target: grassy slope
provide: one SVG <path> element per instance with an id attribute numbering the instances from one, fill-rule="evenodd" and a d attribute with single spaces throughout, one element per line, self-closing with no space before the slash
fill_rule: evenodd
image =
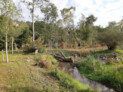
<path id="1" fill-rule="evenodd" d="M 0 90 L 3 92 L 15 92 L 13 91 L 18 92 L 41 92 L 41 91 L 43 92 L 48 90 L 50 91 L 55 90 L 57 92 L 59 91 L 59 86 L 57 82 L 58 81 L 56 81 L 47 74 L 49 73 L 48 69 L 43 69 L 43 68 L 41 69 L 38 67 L 33 66 L 35 62 L 33 60 L 33 56 L 31 55 L 23 55 L 19 54 L 17 55 L 9 55 L 10 59 L 9 59 L 11 62 L 7 64 L 5 63 L 1 63 L 0 66 Z M 30 57 L 30 62 L 27 62 L 28 57 Z"/>
<path id="2" fill-rule="evenodd" d="M 49 74 L 53 71 L 50 69 L 54 68 L 41 68 L 36 66 L 32 66 L 36 63 L 35 62 L 34 60 L 39 57 L 39 55 L 37 56 L 33 55 L 29 55 L 15 54 L 13 55 L 9 54 L 9 57 L 10 63 L 3 63 L 2 60 L 1 52 L 0 54 L 0 86 L 0 92 L 69 92 L 69 90 L 68 88 L 61 85 L 61 80 L 65 78 L 64 77 L 60 80 L 56 80 L 55 77 L 53 77 Z M 69 80 L 70 84 L 73 83 L 76 83 L 75 80 L 72 82 L 74 80 L 70 78 L 71 77 L 65 77 L 66 81 Z M 90 88 L 87 86 L 81 86 L 81 89 L 85 90 Z M 80 85 L 80 83 L 77 84 Z M 76 88 L 78 88 L 77 86 Z M 87 92 L 89 92 L 88 90 Z M 69 87 L 69 84 L 68 85 Z"/>

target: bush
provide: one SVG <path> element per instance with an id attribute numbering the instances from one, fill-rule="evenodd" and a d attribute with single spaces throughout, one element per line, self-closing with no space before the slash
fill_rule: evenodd
<path id="1" fill-rule="evenodd" d="M 39 39 L 35 40 L 35 47 L 33 47 L 33 45 L 32 38 L 29 38 L 28 41 L 28 43 L 23 45 L 22 46 L 23 51 L 27 53 L 30 53 L 35 52 L 36 49 L 38 49 L 38 52 L 42 53 L 45 52 L 45 45 L 43 45 L 44 41 L 42 38 L 37 38 Z"/>
<path id="2" fill-rule="evenodd" d="M 49 63 L 50 64 L 56 64 L 58 62 L 53 56 L 49 55 L 40 55 L 42 56 L 38 56 L 35 60 L 38 62 L 44 62 L 44 61 Z"/>
<path id="3" fill-rule="evenodd" d="M 40 53 L 44 53 L 45 51 L 45 46 L 41 46 L 43 47 L 39 47 L 38 52 Z"/>
<path id="4" fill-rule="evenodd" d="M 109 50 L 115 50 L 117 46 L 121 44 L 122 42 L 123 44 L 123 32 L 119 31 L 112 31 L 106 30 L 108 31 L 105 31 L 99 34 L 97 38 L 97 40 L 101 43 L 99 44 L 106 45 L 107 46 Z"/>
<path id="5" fill-rule="evenodd" d="M 96 59 L 92 56 L 87 56 L 87 58 L 82 59 L 78 64 L 77 62 L 77 67 L 81 67 L 86 68 L 87 71 L 88 69 L 88 73 L 89 72 L 95 71 L 95 68 L 98 67 L 99 67 L 100 61 Z"/>

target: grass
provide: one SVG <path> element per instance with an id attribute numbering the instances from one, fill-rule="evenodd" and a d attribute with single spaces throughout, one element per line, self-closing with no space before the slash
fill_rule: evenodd
<path id="1" fill-rule="evenodd" d="M 52 76 L 54 77 L 58 80 L 59 80 L 60 85 L 63 87 L 67 88 L 69 92 L 95 92 L 93 91 L 89 88 L 89 86 L 83 84 L 75 80 L 67 74 L 66 73 L 62 71 L 58 71 L 57 67 L 56 69 L 54 69 L 51 73 Z"/>
<path id="2" fill-rule="evenodd" d="M 104 84 L 106 84 L 111 87 L 112 87 L 116 90 L 120 92 L 123 92 L 123 63 L 121 62 L 117 63 L 113 63 L 109 64 L 101 65 L 98 64 L 98 60 L 93 58 L 94 57 L 90 56 L 86 58 L 81 60 L 77 65 L 78 69 L 79 69 L 80 73 L 84 75 L 90 79 L 93 80 L 100 82 Z"/>
<path id="3" fill-rule="evenodd" d="M 122 59 L 123 57 L 123 50 L 117 49 L 113 51 L 105 49 L 106 50 L 100 50 L 92 51 L 91 50 L 90 55 L 99 57 L 100 56 L 112 57 L 116 56 L 120 59 Z"/>
<path id="4" fill-rule="evenodd" d="M 37 66 L 34 66 L 34 65 L 36 62 L 36 60 L 41 60 L 39 59 L 44 58 L 49 62 L 56 63 L 57 61 L 50 55 L 44 55 L 38 54 L 39 55 L 28 54 L 24 54 L 26 55 L 19 53 L 13 54 L 13 55 L 9 53 L 9 63 L 5 63 L 5 60 L 3 63 L 1 53 L 0 51 L 0 92 L 75 92 L 75 91 L 79 89 L 77 88 L 81 89 L 81 92 L 85 92 L 85 90 L 86 89 L 90 89 L 89 87 L 76 81 L 72 78 L 69 76 L 70 77 L 65 77 L 68 76 L 68 75 L 63 72 L 58 72 L 62 78 L 60 80 L 56 80 L 56 77 L 54 77 L 50 75 L 52 71 L 56 65 L 52 65 L 51 67 L 47 68 L 41 68 Z M 77 89 L 71 89 L 71 91 L 70 91 L 68 87 L 70 87 L 76 86 L 74 87 Z M 60 82 L 65 80 L 67 80 L 71 83 L 65 82 Z M 90 92 L 88 91 L 86 91 L 86 92 Z M 63 76 L 64 74 L 65 76 Z M 72 82 L 72 86 L 71 84 Z M 65 86 L 69 86 L 67 87 Z"/>
<path id="5" fill-rule="evenodd" d="M 42 69 L 38 67 L 32 65 L 36 64 L 34 63 L 36 62 L 32 60 L 37 56 L 29 55 L 25 55 L 19 54 L 11 55 L 9 54 L 10 59 L 9 57 L 10 62 L 8 63 L 0 63 L 0 92 L 51 92 L 55 90 L 57 92 L 59 92 L 60 88 L 59 90 L 59 84 L 48 75 L 49 71 L 49 70 L 44 68 L 44 70 L 42 67 Z M 30 59 L 30 62 L 27 60 Z"/>
<path id="6" fill-rule="evenodd" d="M 102 50 L 103 49 L 99 50 L 91 51 L 93 54 L 97 54 L 95 53 L 100 54 L 105 54 L 112 53 L 116 53 L 123 54 L 123 50 L 119 49 L 113 50 L 104 49 Z"/>
<path id="7" fill-rule="evenodd" d="M 117 49 L 116 48 L 116 52 L 123 54 L 123 50 Z"/>

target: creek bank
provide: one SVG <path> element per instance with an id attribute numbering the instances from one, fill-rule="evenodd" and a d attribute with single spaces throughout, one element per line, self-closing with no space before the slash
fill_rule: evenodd
<path id="1" fill-rule="evenodd" d="M 96 56 L 96 55 L 89 54 L 87 55 L 83 57 L 82 57 L 75 55 L 71 56 L 72 58 L 73 56 L 75 61 L 72 63 L 70 63 L 70 66 L 68 62 L 59 62 L 59 69 L 62 65 L 61 71 L 62 70 L 68 73 L 69 73 L 72 77 L 75 70 L 74 69 L 76 64 L 77 63 L 81 62 L 81 60 L 85 60 L 88 62 L 83 62 L 84 66 L 80 66 L 82 68 L 78 71 L 86 72 L 84 73 L 86 74 L 82 73 L 80 74 L 84 74 L 84 76 L 87 76 L 84 78 L 87 78 L 88 81 L 90 81 L 89 83 L 91 84 L 91 82 L 94 84 L 91 85 L 89 86 L 93 86 L 92 85 L 95 87 L 94 85 L 100 85 L 101 85 L 101 88 L 97 88 L 99 87 L 97 86 L 96 89 L 100 91 L 98 92 L 116 92 L 113 89 L 113 88 L 119 92 L 123 92 L 118 90 L 122 90 L 122 82 L 120 82 L 116 79 L 118 78 L 120 78 L 115 76 L 115 75 L 117 71 L 115 69 L 111 70 L 113 69 L 107 69 L 105 66 L 106 70 L 104 69 L 100 68 L 106 65 L 108 66 L 112 66 L 112 64 L 117 64 L 121 61 L 120 60 L 117 56 L 106 56 L 100 55 Z M 121 89 L 118 89 L 120 86 L 117 85 L 121 85 Z M 121 67 L 120 72 L 122 69 Z M 78 70 L 78 69 L 76 70 L 77 72 Z M 104 76 L 103 73 L 103 71 L 104 72 Z M 85 79 L 83 79 L 83 80 L 87 80 Z M 98 83 L 96 84 L 95 83 L 95 82 Z M 79 61 L 79 62 L 75 62 L 78 61 Z M 92 80 L 88 80 L 91 79 L 92 79 Z M 93 79 L 94 81 L 92 82 Z M 79 64 L 81 65 L 81 63 Z M 88 70 L 89 68 L 89 72 Z M 80 77 L 79 79 L 81 79 Z M 99 81 L 97 82 L 95 81 Z M 116 84 L 115 82 L 116 80 Z M 88 83 L 87 85 L 89 85 Z M 95 89 L 94 87 L 93 89 Z M 104 71 L 105 70 L 105 73 Z M 113 73 L 110 73 L 111 72 Z M 97 75 L 94 75 L 95 74 Z"/>
<path id="2" fill-rule="evenodd" d="M 80 73 L 90 79 L 95 81 L 99 81 L 98 82 L 103 84 L 109 87 L 115 88 L 114 89 L 118 92 L 123 92 L 123 75 L 122 71 L 123 73 L 122 69 L 123 65 L 122 60 L 120 63 L 120 61 L 116 63 L 117 62 L 108 61 L 104 61 L 104 64 L 101 65 L 102 61 L 100 62 L 100 59 L 95 59 L 95 57 L 91 56 L 89 56 L 85 58 L 79 60 L 76 65 L 79 70 Z"/>
<path id="3" fill-rule="evenodd" d="M 80 74 L 77 68 L 78 67 L 74 67 L 76 66 L 71 63 L 61 62 L 59 62 L 58 65 L 59 69 L 65 71 L 66 72 L 76 80 L 79 81 L 79 82 L 89 86 L 91 88 L 96 91 L 101 92 L 116 92 L 111 88 L 109 88 L 104 85 L 101 84 L 95 81 L 93 81 L 87 78 Z"/>

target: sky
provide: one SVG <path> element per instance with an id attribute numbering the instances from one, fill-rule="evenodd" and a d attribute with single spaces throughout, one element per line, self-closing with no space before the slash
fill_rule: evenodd
<path id="1" fill-rule="evenodd" d="M 72 6 L 76 7 L 76 10 L 74 14 L 74 20 L 76 25 L 77 23 L 81 17 L 81 16 L 83 13 L 86 17 L 92 14 L 96 17 L 97 17 L 97 22 L 96 20 L 95 25 L 100 25 L 104 27 L 108 25 L 109 22 L 114 21 L 119 22 L 123 17 L 123 0 L 50 0 L 51 2 L 55 4 L 58 10 L 59 15 L 60 14 L 60 10 L 61 10 L 66 7 L 66 8 L 70 8 L 68 7 Z M 28 20 L 30 20 L 29 13 L 29 11 L 28 11 L 26 6 L 25 5 L 21 5 L 23 12 L 24 19 L 27 21 Z M 16 4 L 17 6 L 18 1 L 21 1 L 19 0 L 14 0 L 14 1 Z M 39 14 L 39 10 L 36 10 L 36 14 Z M 42 15 L 40 14 L 39 16 L 41 17 Z"/>

